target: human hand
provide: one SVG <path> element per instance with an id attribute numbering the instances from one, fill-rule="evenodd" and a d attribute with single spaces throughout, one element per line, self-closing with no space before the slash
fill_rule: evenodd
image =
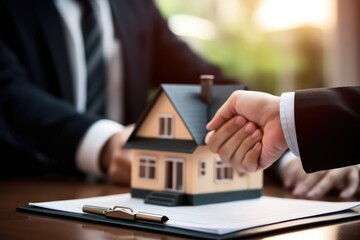
<path id="1" fill-rule="evenodd" d="M 107 142 L 103 148 L 100 155 L 100 161 L 101 169 L 106 173 L 110 180 L 114 182 L 114 183 L 130 185 L 131 167 L 131 159 L 129 150 L 122 148 L 123 144 L 124 145 L 134 129 L 134 125 L 129 125 L 123 129 L 120 133 L 114 134 Z"/>
<path id="2" fill-rule="evenodd" d="M 247 119 L 247 120 L 256 124 L 262 131 L 263 135 L 261 141 L 261 150 L 260 157 L 250 156 L 252 155 L 237 156 L 240 157 L 246 157 L 246 159 L 236 159 L 237 165 L 237 169 L 241 171 L 248 171 L 253 172 L 259 170 L 265 169 L 273 163 L 286 151 L 287 147 L 280 120 L 280 114 L 279 110 L 280 98 L 266 93 L 260 92 L 238 90 L 234 92 L 224 104 L 219 109 L 212 120 L 208 123 L 207 128 L 210 131 L 219 129 L 222 126 L 229 120 L 235 116 L 240 115 Z M 219 137 L 217 133 L 211 137 Z"/>
<path id="3" fill-rule="evenodd" d="M 244 117 L 240 116 L 236 116 L 226 122 L 219 128 L 208 133 L 205 140 L 211 151 L 218 153 L 222 160 L 223 161 L 231 164 L 233 168 L 239 172 L 243 172 L 241 165 L 243 162 L 252 161 L 253 158 L 258 159 L 260 155 L 261 151 L 261 145 L 260 141 L 262 136 L 261 132 L 254 123 L 247 121 Z"/>
<path id="4" fill-rule="evenodd" d="M 339 198 L 347 199 L 355 195 L 359 185 L 359 169 L 355 166 L 353 166 L 335 169 L 306 174 L 302 166 L 300 159 L 297 158 L 290 161 L 285 167 L 281 175 L 285 187 L 291 189 L 294 196 L 298 197 L 314 199 L 318 199 L 325 195 L 332 190 L 339 191 Z"/>

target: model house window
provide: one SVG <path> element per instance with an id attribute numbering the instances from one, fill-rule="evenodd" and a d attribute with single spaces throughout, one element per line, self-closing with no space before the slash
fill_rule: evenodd
<path id="1" fill-rule="evenodd" d="M 140 179 L 155 180 L 156 174 L 156 158 L 152 156 L 140 156 L 139 161 L 139 177 Z"/>
<path id="2" fill-rule="evenodd" d="M 204 177 L 206 174 L 206 162 L 205 160 L 201 160 L 199 163 L 199 177 Z"/>
<path id="3" fill-rule="evenodd" d="M 159 120 L 159 135 L 160 137 L 169 138 L 173 137 L 173 115 L 168 115 L 162 114 L 164 115 L 160 115 Z"/>
<path id="4" fill-rule="evenodd" d="M 232 180 L 233 178 L 233 170 L 230 164 L 222 162 L 220 158 L 216 158 L 216 180 L 219 181 L 225 181 Z"/>

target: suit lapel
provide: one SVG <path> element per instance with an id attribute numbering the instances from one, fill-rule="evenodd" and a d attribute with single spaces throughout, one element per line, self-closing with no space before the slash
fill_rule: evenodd
<path id="1" fill-rule="evenodd" d="M 131 46 L 128 46 L 132 43 L 129 39 L 129 34 L 131 30 L 131 22 L 130 24 L 129 19 L 127 16 L 129 13 L 125 10 L 129 9 L 123 5 L 128 4 L 129 1 L 118 1 L 110 0 L 109 3 L 110 3 L 113 19 L 114 29 L 116 38 L 121 40 L 121 43 L 125 61 L 128 60 L 131 55 Z M 126 64 L 130 64 L 127 62 L 123 63 Z"/>
<path id="2" fill-rule="evenodd" d="M 73 104 L 74 102 L 73 85 L 72 83 L 73 81 L 70 69 L 68 53 L 63 30 L 63 27 L 60 16 L 53 3 L 53 1 L 40 1 L 38 5 L 38 15 L 44 35 L 46 44 L 48 45 L 51 56 L 55 66 L 55 73 L 57 74 L 57 78 L 59 82 L 60 91 L 64 98 L 68 101 Z M 50 78 L 49 81 L 53 81 Z"/>

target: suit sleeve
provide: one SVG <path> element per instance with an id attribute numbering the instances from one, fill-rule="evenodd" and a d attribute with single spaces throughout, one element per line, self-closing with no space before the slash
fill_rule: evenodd
<path id="1" fill-rule="evenodd" d="M 339 88 L 300 90 L 295 92 L 295 119 L 296 131 L 299 149 L 304 168 L 306 172 L 310 172 L 353 165 L 360 163 L 360 87 L 343 87 Z"/>
<path id="2" fill-rule="evenodd" d="M 61 160 L 61 164 L 66 168 L 75 169 L 75 163 L 74 158 L 76 149 L 82 137 L 91 124 L 97 120 L 77 113 L 70 105 L 48 94 L 44 91 L 30 83 L 24 70 L 14 54 L 0 40 L 0 126 L 4 131 L 0 131 L 0 142 L 4 142 L 11 147 L 25 149 L 30 155 L 43 154 L 49 158 L 54 159 Z M 34 153 L 34 149 L 39 150 Z"/>

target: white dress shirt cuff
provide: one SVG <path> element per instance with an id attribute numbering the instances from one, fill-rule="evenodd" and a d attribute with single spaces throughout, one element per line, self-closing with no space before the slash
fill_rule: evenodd
<path id="1" fill-rule="evenodd" d="M 280 100 L 280 116 L 282 128 L 284 133 L 285 139 L 289 148 L 292 152 L 294 154 L 298 157 L 300 157 L 296 133 L 295 123 L 294 108 L 295 96 L 295 92 L 286 92 L 281 95 Z"/>
<path id="2" fill-rule="evenodd" d="M 78 169 L 86 173 L 94 174 L 99 177 L 104 176 L 100 168 L 99 159 L 100 153 L 103 147 L 109 138 L 115 134 L 123 130 L 123 126 L 113 121 L 107 120 L 100 120 L 96 122 L 89 128 L 81 142 L 77 150 L 76 157 L 76 162 Z"/>
<path id="3" fill-rule="evenodd" d="M 300 160 L 290 151 L 288 151 L 281 157 L 279 167 L 279 172 L 280 176 L 282 176 L 282 172 L 283 173 L 286 166 L 291 162 L 295 160 Z"/>

